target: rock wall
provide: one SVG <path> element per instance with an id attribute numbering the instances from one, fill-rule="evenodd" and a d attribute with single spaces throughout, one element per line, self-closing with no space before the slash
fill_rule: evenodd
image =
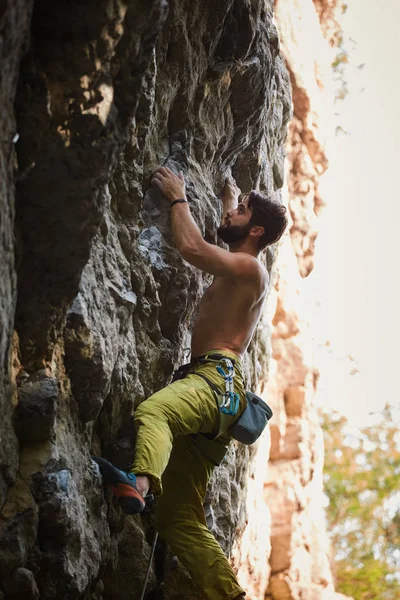
<path id="1" fill-rule="evenodd" d="M 187 355 L 191 325 L 199 298 L 210 279 L 183 262 L 173 246 L 167 204 L 150 186 L 151 171 L 160 164 L 184 171 L 192 213 L 206 239 L 213 242 L 221 211 L 218 199 L 226 173 L 232 172 L 243 192 L 255 187 L 274 192 L 283 184 L 284 141 L 290 114 L 290 85 L 272 18 L 272 4 L 263 0 L 204 0 L 196 3 L 180 0 L 21 1 L 1 6 L 2 139 L 1 158 L 1 274 L 0 393 L 1 397 L 0 544 L 0 599 L 138 599 L 153 532 L 150 516 L 126 518 L 104 489 L 89 455 L 100 453 L 125 469 L 131 460 L 134 441 L 132 413 L 139 402 L 168 381 L 172 371 Z M 216 472 L 210 488 L 207 509 L 209 523 L 228 554 L 245 519 L 244 497 L 250 457 L 247 449 L 232 447 L 225 463 Z M 149 584 L 153 598 L 201 598 L 186 575 L 160 544 Z M 252 386 L 268 368 L 268 341 L 261 326 L 247 356 L 247 375 Z M 266 264 L 271 271 L 276 248 L 266 254 Z"/>
<path id="2" fill-rule="evenodd" d="M 13 106 L 18 78 L 19 63 L 30 20 L 31 6 L 22 0 L 9 7 L 3 7 L 0 12 L 2 35 L 0 39 L 0 58 L 2 66 L 0 77 L 0 95 L 2 110 L 0 114 L 0 133 L 2 142 L 0 157 L 0 271 L 0 409 L 2 417 L 2 429 L 0 437 L 0 505 L 4 504 L 8 485 L 15 481 L 18 462 L 18 442 L 11 421 L 14 402 L 11 387 L 11 366 L 9 360 L 12 339 L 16 297 L 16 282 L 13 225 L 15 216 L 15 155 L 13 147 L 18 138 Z"/>

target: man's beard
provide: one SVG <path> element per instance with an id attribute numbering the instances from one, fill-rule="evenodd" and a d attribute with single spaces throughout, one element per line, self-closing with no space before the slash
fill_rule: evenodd
<path id="1" fill-rule="evenodd" d="M 217 234 L 220 239 L 230 246 L 238 243 L 246 238 L 251 228 L 250 224 L 241 226 L 237 225 L 220 226 L 217 230 Z"/>

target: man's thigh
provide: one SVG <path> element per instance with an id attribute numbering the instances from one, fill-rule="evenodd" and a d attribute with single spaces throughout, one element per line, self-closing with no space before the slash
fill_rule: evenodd
<path id="1" fill-rule="evenodd" d="M 159 422 L 167 422 L 174 436 L 182 436 L 198 432 L 209 433 L 218 429 L 219 417 L 219 412 L 213 392 L 205 381 L 196 375 L 190 375 L 183 379 L 172 383 L 150 397 L 139 405 L 135 412 L 134 418 L 138 425 L 151 420 L 155 424 Z"/>

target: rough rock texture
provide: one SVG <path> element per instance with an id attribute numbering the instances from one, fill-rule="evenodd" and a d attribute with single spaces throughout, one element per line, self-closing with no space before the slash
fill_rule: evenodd
<path id="1" fill-rule="evenodd" d="M 19 71 L 19 63 L 29 25 L 32 3 L 22 0 L 18 0 L 8 6 L 3 2 L 0 7 L 0 59 L 2 67 L 0 71 L 0 101 L 2 109 L 0 115 L 0 133 L 1 139 L 0 162 L 0 412 L 2 421 L 0 439 L 0 507 L 4 504 L 8 486 L 15 482 L 18 465 L 18 442 L 11 423 L 14 400 L 11 388 L 11 348 L 16 298 L 16 281 L 13 231 L 15 212 L 15 155 L 14 146 L 18 138 L 13 106 Z"/>
<path id="2" fill-rule="evenodd" d="M 293 221 L 291 229 L 291 237 L 293 248 L 299 264 L 299 270 L 302 277 L 309 275 L 313 268 L 313 259 L 317 234 L 317 217 L 323 202 L 319 192 L 319 179 L 329 165 L 325 148 L 325 136 L 333 110 L 333 93 L 331 93 L 331 65 L 333 54 L 323 35 L 315 6 L 312 0 L 278 0 L 275 10 L 292 84 L 294 116 L 291 123 L 290 140 L 288 146 L 289 172 L 288 183 L 290 198 L 289 206 Z M 316 46 L 319 50 L 317 59 L 314 50 Z M 322 3 L 318 2 L 320 9 Z"/>
<path id="3" fill-rule="evenodd" d="M 1 4 L 2 144 L 1 153 L 1 271 L 0 394 L 1 398 L 0 545 L 0 598 L 125 600 L 139 598 L 152 534 L 151 517 L 125 518 L 104 489 L 89 454 L 100 453 L 125 468 L 131 460 L 133 443 L 132 414 L 137 403 L 167 382 L 174 367 L 186 357 L 197 302 L 210 279 L 183 262 L 172 244 L 167 204 L 150 186 L 150 174 L 159 163 L 184 171 L 192 213 L 206 239 L 213 242 L 221 211 L 218 199 L 225 174 L 231 170 L 244 192 L 256 186 L 272 192 L 283 185 L 283 145 L 290 116 L 290 85 L 272 18 L 272 4 L 263 0 L 205 0 L 195 3 L 184 0 L 109 0 L 61 1 L 37 0 L 32 4 L 20 1 Z M 207 512 L 210 525 L 228 554 L 245 519 L 244 493 L 249 457 L 248 450 L 232 447 L 225 463 L 216 472 L 209 493 Z M 201 598 L 186 575 L 160 544 L 149 585 L 157 598 Z M 247 375 L 253 386 L 268 367 L 268 344 L 260 327 L 247 357 Z M 265 259 L 271 270 L 276 248 L 270 249 Z"/>
<path id="4" fill-rule="evenodd" d="M 312 345 L 308 335 L 308 326 L 301 319 L 301 296 L 302 281 L 289 237 L 281 248 L 280 273 L 275 300 L 276 304 L 272 342 L 273 358 L 271 365 L 271 374 L 267 387 L 267 395 L 273 407 L 276 418 L 271 426 L 271 444 L 270 463 L 264 490 L 264 498 L 271 514 L 271 553 L 270 560 L 271 576 L 266 598 L 294 600 L 333 600 L 339 597 L 334 592 L 329 561 L 329 547 L 326 533 L 323 506 L 323 480 L 322 476 L 324 453 L 322 433 L 316 412 L 312 404 L 313 396 L 318 380 L 318 374 L 313 367 Z"/>

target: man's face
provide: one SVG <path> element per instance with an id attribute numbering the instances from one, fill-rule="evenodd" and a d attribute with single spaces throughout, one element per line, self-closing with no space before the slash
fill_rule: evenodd
<path id="1" fill-rule="evenodd" d="M 217 234 L 220 239 L 229 245 L 234 245 L 246 238 L 251 228 L 249 224 L 251 216 L 251 209 L 248 208 L 248 198 L 245 198 L 238 206 L 237 208 L 228 211 L 223 223 L 217 230 Z"/>

